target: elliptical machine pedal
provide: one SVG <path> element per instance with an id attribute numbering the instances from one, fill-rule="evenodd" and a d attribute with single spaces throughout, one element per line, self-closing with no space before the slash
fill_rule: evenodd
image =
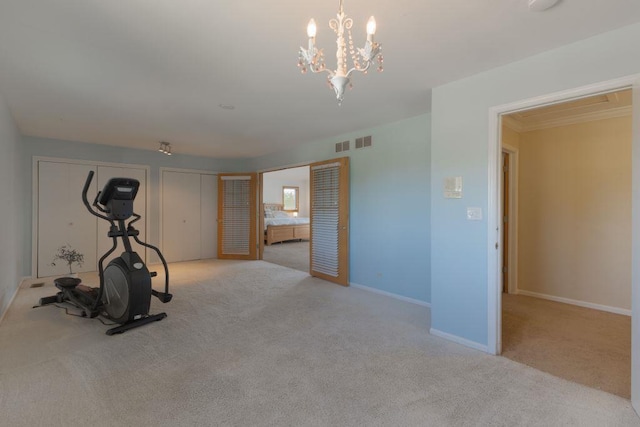
<path id="1" fill-rule="evenodd" d="M 80 279 L 72 278 L 59 278 L 53 282 L 60 291 L 55 295 L 39 299 L 41 305 L 67 302 L 83 310 L 83 317 L 87 316 L 93 318 L 99 315 L 121 325 L 106 331 L 107 335 L 119 334 L 131 329 L 164 319 L 168 314 L 162 313 L 153 315 L 149 314 L 151 296 L 155 296 L 163 303 L 171 302 L 172 296 L 169 292 L 169 272 L 166 260 L 158 248 L 139 239 L 139 232 L 132 225 L 142 217 L 133 211 L 133 203 L 139 187 L 138 180 L 127 178 L 111 178 L 100 193 L 96 195 L 92 208 L 87 199 L 87 192 L 95 172 L 90 171 L 82 192 L 82 199 L 85 206 L 91 214 L 110 223 L 108 235 L 112 240 L 112 247 L 99 259 L 98 268 L 100 283 L 98 289 L 82 285 Z M 163 264 L 165 275 L 164 293 L 152 289 L 151 278 L 158 275 L 149 271 L 144 262 L 131 246 L 130 236 L 141 246 L 154 250 Z M 119 237 L 125 249 L 120 256 L 110 261 L 105 269 L 103 262 L 117 249 Z"/>

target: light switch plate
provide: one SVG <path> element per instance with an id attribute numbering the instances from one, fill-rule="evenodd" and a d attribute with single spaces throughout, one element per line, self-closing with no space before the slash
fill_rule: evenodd
<path id="1" fill-rule="evenodd" d="M 479 221 L 483 219 L 482 210 L 480 207 L 467 207 L 467 218 L 468 220 Z"/>

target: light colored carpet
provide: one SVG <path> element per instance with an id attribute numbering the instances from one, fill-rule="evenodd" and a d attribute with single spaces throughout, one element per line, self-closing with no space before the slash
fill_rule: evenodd
<path id="1" fill-rule="evenodd" d="M 309 273 L 309 266 L 310 262 L 309 258 L 310 254 L 309 241 L 289 241 L 285 242 L 273 244 L 269 246 L 264 245 L 263 260 L 272 263 L 287 267 L 306 272 Z"/>
<path id="2" fill-rule="evenodd" d="M 631 381 L 631 317 L 526 296 L 503 294 L 503 356 L 560 377 L 615 394 L 630 399 Z"/>
<path id="3" fill-rule="evenodd" d="M 260 261 L 206 261 L 171 265 L 174 301 L 164 306 L 154 302 L 153 311 L 167 310 L 168 319 L 111 338 L 104 334 L 106 327 L 96 321 L 67 316 L 55 307 L 29 308 L 42 296 L 52 292 L 51 287 L 21 290 L 0 328 L 0 424 L 8 426 L 68 425 L 121 426 L 510 426 L 522 425 L 636 426 L 640 423 L 628 400 L 551 376 L 505 358 L 491 356 L 429 335 L 429 309 L 355 288 L 345 288 L 310 277 L 305 273 Z"/>

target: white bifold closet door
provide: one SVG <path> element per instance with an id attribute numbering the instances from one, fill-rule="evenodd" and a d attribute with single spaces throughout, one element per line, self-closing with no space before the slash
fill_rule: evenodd
<path id="1" fill-rule="evenodd" d="M 349 158 L 341 158 L 310 164 L 311 233 L 310 246 L 310 274 L 317 277 L 343 285 L 348 287 L 349 273 L 348 269 L 349 237 Z"/>
<path id="2" fill-rule="evenodd" d="M 70 272 L 68 267 L 62 260 L 55 260 L 56 266 L 52 265 L 57 249 L 67 244 L 84 255 L 84 262 L 82 266 L 72 265 L 74 273 L 96 270 L 96 236 L 97 218 L 93 216 L 86 210 L 81 197 L 83 187 L 89 171 L 96 171 L 96 166 L 61 162 L 39 161 L 37 166 L 38 174 L 38 181 L 37 195 L 38 199 L 37 236 L 37 277 L 61 275 Z M 94 178 L 88 194 L 95 196 L 97 186 Z"/>
<path id="3" fill-rule="evenodd" d="M 138 180 L 140 184 L 134 203 L 134 212 L 142 216 L 142 218 L 132 225 L 139 231 L 139 239 L 146 243 L 146 223 L 147 219 L 146 204 L 146 196 L 147 192 L 146 188 L 146 169 L 104 166 L 98 166 L 97 179 L 98 189 L 101 191 L 109 179 L 118 177 L 125 178 L 132 178 Z M 98 246 L 98 250 L 97 254 L 98 260 L 112 247 L 112 239 L 107 236 L 110 226 L 108 222 L 103 220 L 98 220 L 97 238 Z M 119 256 L 124 250 L 122 243 L 122 239 L 118 238 L 118 248 L 102 263 L 105 268 L 110 260 Z M 146 249 L 142 246 L 137 244 L 133 238 L 131 238 L 132 248 L 146 263 Z M 95 192 L 90 198 L 89 202 L 92 203 Z"/>
<path id="4" fill-rule="evenodd" d="M 217 226 L 216 222 L 217 214 L 217 176 L 201 174 L 200 176 L 201 210 L 200 220 L 201 238 L 201 258 L 206 259 L 213 258 L 217 258 Z"/>
<path id="5" fill-rule="evenodd" d="M 68 267 L 57 261 L 55 267 L 51 265 L 55 253 L 60 246 L 69 245 L 84 255 L 83 267 L 73 266 L 73 272 L 96 271 L 99 258 L 111 248 L 111 241 L 108 237 L 109 225 L 106 221 L 100 220 L 88 212 L 82 201 L 82 189 L 90 170 L 96 173 L 87 194 L 88 202 L 92 204 L 98 191 L 102 189 L 108 180 L 113 177 L 121 177 L 134 178 L 140 180 L 140 187 L 134 205 L 134 210 L 144 217 L 134 225 L 140 232 L 140 237 L 143 242 L 146 238 L 146 169 L 126 166 L 116 167 L 59 161 L 41 160 L 37 162 L 38 182 L 37 195 L 38 201 L 37 222 L 37 277 L 44 277 L 68 273 Z M 124 249 L 120 241 L 118 248 L 105 262 L 105 267 L 109 260 L 118 256 Z M 133 248 L 145 260 L 145 249 L 133 242 Z"/>
<path id="6" fill-rule="evenodd" d="M 174 262 L 212 258 L 216 258 L 216 229 L 215 225 L 216 215 L 216 175 L 193 172 L 166 171 L 162 172 L 162 246 L 163 254 L 168 262 Z"/>

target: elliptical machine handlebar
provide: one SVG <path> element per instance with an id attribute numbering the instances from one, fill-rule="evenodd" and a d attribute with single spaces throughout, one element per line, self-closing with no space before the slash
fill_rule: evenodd
<path id="1" fill-rule="evenodd" d="M 90 171 L 85 182 L 82 192 L 82 199 L 83 203 L 89 212 L 93 215 L 100 218 L 109 221 L 112 225 L 114 221 L 110 218 L 95 211 L 91 206 L 87 198 L 87 193 L 90 185 L 92 181 L 94 175 L 94 171 Z"/>

